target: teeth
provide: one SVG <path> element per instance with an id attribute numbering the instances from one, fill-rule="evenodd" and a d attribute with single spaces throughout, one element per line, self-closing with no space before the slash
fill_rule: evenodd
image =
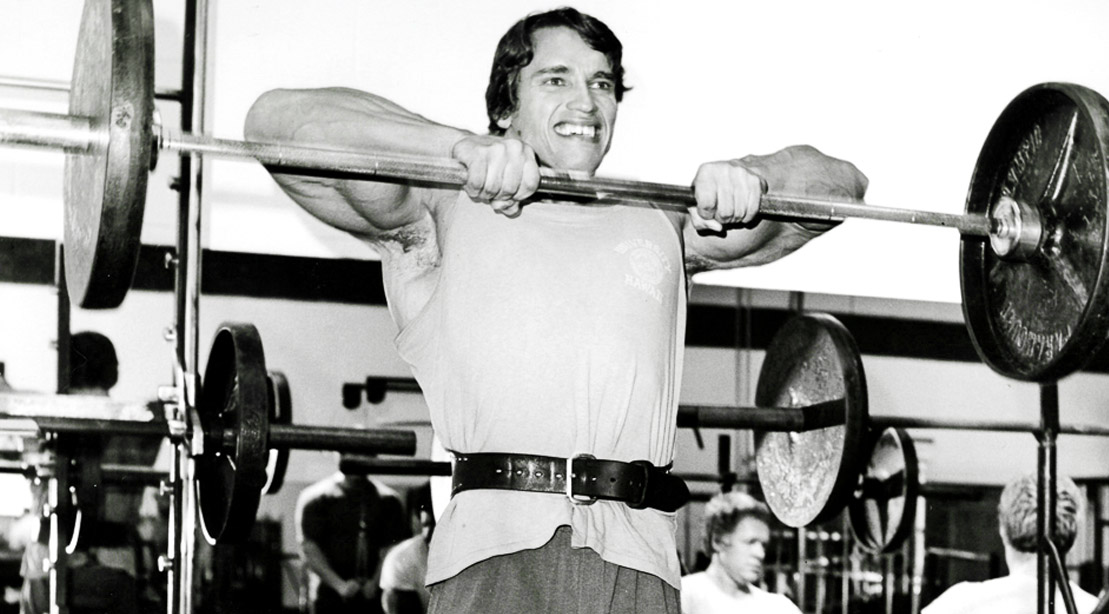
<path id="1" fill-rule="evenodd" d="M 565 123 L 560 123 L 555 126 L 555 132 L 560 135 L 565 136 L 585 136 L 589 138 L 595 138 L 596 134 L 596 126 Z"/>

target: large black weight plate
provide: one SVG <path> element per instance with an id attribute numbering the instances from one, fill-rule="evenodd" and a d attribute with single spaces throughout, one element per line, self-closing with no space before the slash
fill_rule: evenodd
<path id="1" fill-rule="evenodd" d="M 758 478 L 767 504 L 778 519 L 789 526 L 800 527 L 834 518 L 847 505 L 857 481 L 861 463 L 857 453 L 864 440 L 867 417 L 867 391 L 860 356 L 852 336 L 838 320 L 827 314 L 809 314 L 793 317 L 776 334 L 768 348 L 759 376 L 756 397 L 757 407 L 803 407 L 826 401 L 843 400 L 844 424 L 800 433 L 755 431 Z"/>
<path id="2" fill-rule="evenodd" d="M 270 424 L 291 425 L 293 420 L 291 393 L 287 380 L 283 373 L 276 371 L 270 371 L 268 378 L 270 386 Z M 264 494 L 270 495 L 277 494 L 283 485 L 288 466 L 290 450 L 287 446 L 269 450 L 268 464 L 266 469 L 267 481 L 263 489 Z"/>
<path id="3" fill-rule="evenodd" d="M 975 346 L 983 360 L 998 373 L 1015 379 L 1039 382 L 1054 382 L 1083 367 L 1097 352 L 1109 332 L 1109 283 L 1106 272 L 1109 249 L 1107 225 L 1107 185 L 1109 178 L 1106 155 L 1109 144 L 1109 104 L 1100 94 L 1076 84 L 1046 83 L 1027 89 L 1009 104 L 993 126 L 980 153 L 968 194 L 965 212 L 982 216 L 1002 197 L 1009 197 L 1038 211 L 1044 226 L 1042 243 L 1026 261 L 1005 261 L 994 254 L 987 239 L 964 236 L 961 245 L 961 278 L 964 315 Z"/>
<path id="4" fill-rule="evenodd" d="M 919 477 L 917 457 L 914 444 L 905 430 L 897 428 L 886 428 L 875 440 L 867 466 L 859 478 L 859 482 L 848 508 L 851 525 L 859 546 L 865 551 L 877 554 L 889 552 L 897 549 L 911 533 L 915 522 L 916 504 L 919 491 Z"/>
<path id="5" fill-rule="evenodd" d="M 203 533 L 210 543 L 240 543 L 248 537 L 256 515 L 266 477 L 269 445 L 269 397 L 270 391 L 261 339 L 256 328 L 248 324 L 224 324 L 215 335 L 207 362 L 197 409 L 204 437 L 204 450 L 196 459 L 197 492 Z"/>
<path id="6" fill-rule="evenodd" d="M 95 129 L 102 131 L 102 140 L 87 153 L 71 153 L 66 156 L 64 187 L 66 271 L 67 289 L 72 300 L 84 308 L 114 308 L 123 302 L 137 266 L 148 175 L 151 165 L 154 67 L 153 17 L 150 0 L 87 0 L 84 6 L 72 77 L 69 114 L 91 118 Z"/>

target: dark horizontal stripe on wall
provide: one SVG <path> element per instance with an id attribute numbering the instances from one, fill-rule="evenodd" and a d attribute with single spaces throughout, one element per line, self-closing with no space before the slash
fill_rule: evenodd
<path id="1" fill-rule="evenodd" d="M 40 284 L 54 284 L 55 254 L 55 245 L 54 241 L 20 238 L 0 237 L 0 281 L 6 282 Z"/>
<path id="2" fill-rule="evenodd" d="M 375 261 L 310 258 L 204 250 L 203 256 L 202 294 L 385 306 L 380 263 Z M 862 354 L 936 360 L 979 362 L 978 356 L 963 324 L 834 313 L 851 332 Z M 686 344 L 693 347 L 766 349 L 775 333 L 792 314 L 783 309 L 745 309 L 716 305 L 690 305 L 688 310 Z M 54 241 L 0 237 L 0 282 L 54 284 Z M 174 252 L 171 247 L 143 245 L 133 287 L 140 290 L 173 292 L 173 269 L 166 265 L 167 256 Z M 1102 351 L 1086 370 L 1099 373 L 1109 373 L 1109 353 L 1108 349 Z"/>
<path id="3" fill-rule="evenodd" d="M 202 294 L 375 305 L 385 305 L 380 263 L 375 261 L 324 259 L 203 250 L 201 271 Z M 0 237 L 0 281 L 13 283 L 54 284 L 54 242 L 48 240 Z M 172 247 L 143 245 L 131 287 L 138 290 L 173 292 L 175 271 L 166 262 L 175 251 Z"/>
<path id="4" fill-rule="evenodd" d="M 843 314 L 834 314 L 853 335 L 861 353 L 865 354 L 941 360 L 974 361 L 979 360 L 966 329 L 962 324 Z M 734 347 L 765 349 L 775 334 L 791 316 L 790 312 L 779 309 L 747 309 L 738 311 L 734 308 L 725 306 L 691 305 L 689 309 L 686 345 L 708 347 Z"/>

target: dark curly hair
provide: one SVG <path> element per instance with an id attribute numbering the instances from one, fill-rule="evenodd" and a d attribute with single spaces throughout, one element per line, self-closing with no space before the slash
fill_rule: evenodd
<path id="1" fill-rule="evenodd" d="M 1008 484 L 1003 490 L 998 507 L 999 521 L 1002 531 L 1014 549 L 1021 552 L 1032 553 L 1038 551 L 1037 509 L 1038 483 L 1036 475 L 1026 475 Z M 1058 476 L 1056 481 L 1057 491 L 1057 499 L 1055 525 L 1055 535 L 1061 556 L 1070 550 L 1076 538 L 1078 516 L 1082 509 L 1082 493 L 1072 480 L 1064 476 Z"/>
<path id="2" fill-rule="evenodd" d="M 533 60 L 534 52 L 533 33 L 542 28 L 565 27 L 574 31 L 593 49 L 603 54 L 610 63 L 615 82 L 615 97 L 617 102 L 621 101 L 625 92 L 630 89 L 623 83 L 624 71 L 622 64 L 622 44 L 605 23 L 568 6 L 542 13 L 532 14 L 514 24 L 499 41 L 495 54 L 486 95 L 486 101 L 490 134 L 501 136 L 505 131 L 497 123 L 516 109 L 519 71 Z"/>

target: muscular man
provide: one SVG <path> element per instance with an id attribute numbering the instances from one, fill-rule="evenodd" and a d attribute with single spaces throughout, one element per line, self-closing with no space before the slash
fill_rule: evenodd
<path id="1" fill-rule="evenodd" d="M 952 586 L 924 609 L 922 614 L 990 614 L 994 613 L 1019 614 L 1037 612 L 1038 583 L 1037 578 L 1037 556 L 1039 540 L 1037 526 L 1037 479 L 1035 475 L 1025 475 L 1008 484 L 1003 490 L 998 507 L 1000 533 L 1004 547 L 1009 575 L 981 582 L 961 582 Z M 1078 517 L 1082 508 L 1082 495 L 1077 486 L 1071 479 L 1060 475 L 1057 480 L 1057 503 L 1055 523 L 1055 537 L 1060 556 L 1064 557 L 1075 541 Z M 1072 582 L 1071 587 L 1078 613 L 1085 614 L 1092 612 L 1099 600 Z M 1055 600 L 1057 611 L 1064 611 L 1062 593 L 1058 591 Z"/>
<path id="2" fill-rule="evenodd" d="M 724 614 L 736 612 L 756 612 L 768 614 L 800 614 L 800 610 L 785 596 L 767 592 L 759 586 L 763 578 L 763 563 L 770 536 L 769 524 L 770 514 L 768 507 L 747 494 L 739 492 L 729 492 L 715 496 L 705 507 L 705 546 L 711 557 L 708 569 L 683 577 L 681 591 L 681 614 Z"/>
<path id="3" fill-rule="evenodd" d="M 597 169 L 612 143 L 618 105 L 625 93 L 621 43 L 604 23 L 570 8 L 525 17 L 511 28 L 498 44 L 486 96 L 490 134 L 482 135 L 435 123 L 380 97 L 348 89 L 280 90 L 262 95 L 246 118 L 249 139 L 455 158 L 468 170 L 465 189 L 338 177 L 300 176 L 271 169 L 288 194 L 315 216 L 370 243 L 380 252 L 390 312 L 400 329 L 395 344 L 423 389 L 437 436 L 454 455 L 453 496 L 437 524 L 427 563 L 432 612 L 677 612 L 680 580 L 673 512 L 684 502 L 685 486 L 670 474 L 684 343 L 688 275 L 704 269 L 762 264 L 790 254 L 829 226 L 774 222 L 756 216 L 763 190 L 857 201 L 865 195 L 866 179 L 853 166 L 805 147 L 701 165 L 692 181 L 697 207 L 676 212 L 653 207 L 571 202 L 537 196 L 540 166 L 590 177 Z"/>

